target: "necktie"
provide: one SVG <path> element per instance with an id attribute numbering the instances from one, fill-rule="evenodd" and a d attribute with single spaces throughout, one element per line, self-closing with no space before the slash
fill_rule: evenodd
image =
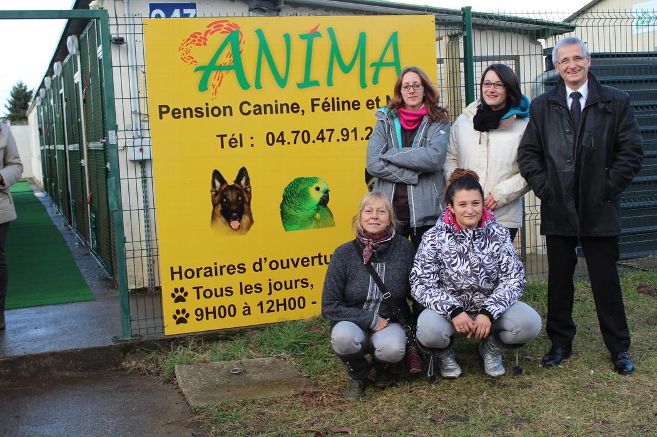
<path id="1" fill-rule="evenodd" d="M 575 143 L 577 143 L 580 126 L 582 109 L 581 108 L 580 99 L 582 95 L 576 91 L 569 94 L 572 99 L 570 110 L 573 123 L 573 132 L 575 140 Z"/>

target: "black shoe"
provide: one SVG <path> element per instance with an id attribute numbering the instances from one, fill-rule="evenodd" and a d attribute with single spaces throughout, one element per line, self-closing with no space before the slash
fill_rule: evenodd
<path id="1" fill-rule="evenodd" d="M 349 379 L 345 388 L 344 397 L 348 400 L 352 400 L 360 398 L 364 396 L 366 384 L 366 380 L 357 380 Z"/>
<path id="2" fill-rule="evenodd" d="M 614 363 L 615 369 L 619 374 L 623 375 L 627 375 L 633 373 L 635 369 L 635 367 L 632 360 L 627 352 L 621 352 L 612 357 L 612 362 Z"/>
<path id="3" fill-rule="evenodd" d="M 376 363 L 375 370 L 374 385 L 378 388 L 384 389 L 394 384 L 392 366 L 389 364 L 384 364 Z"/>
<path id="4" fill-rule="evenodd" d="M 569 358 L 572 354 L 572 347 L 567 347 L 552 345 L 552 346 L 548 353 L 543 357 L 542 362 L 543 366 L 548 368 L 559 365 L 563 360 Z"/>

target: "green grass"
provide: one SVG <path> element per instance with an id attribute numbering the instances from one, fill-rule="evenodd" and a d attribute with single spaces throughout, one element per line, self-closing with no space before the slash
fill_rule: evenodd
<path id="1" fill-rule="evenodd" d="M 320 319 L 290 322 L 248 331 L 240 331 L 217 340 L 192 340 L 169 351 L 155 353 L 143 366 L 159 373 L 163 379 L 171 381 L 174 364 L 182 362 L 202 362 L 273 355 L 286 356 L 312 381 L 311 388 L 299 395 L 282 398 L 237 402 L 225 402 L 195 411 L 195 417 L 210 435 L 323 435 L 349 433 L 357 435 L 434 435 L 467 436 L 497 434 L 514 436 L 537 435 L 594 435 L 641 436 L 654 434 L 657 422 L 657 299 L 636 290 L 657 290 L 657 273 L 636 271 L 625 274 L 622 279 L 626 309 L 632 335 L 631 353 L 639 370 L 632 376 L 620 376 L 614 372 L 600 335 L 589 283 L 583 280 L 576 285 L 575 319 L 578 327 L 573 357 L 555 369 L 544 369 L 538 364 L 549 343 L 544 332 L 533 342 L 521 350 L 520 359 L 525 372 L 520 376 L 512 376 L 510 370 L 515 361 L 512 353 L 506 354 L 507 375 L 493 380 L 484 374 L 473 341 L 459 340 L 456 345 L 458 359 L 465 374 L 455 381 L 438 380 L 436 385 L 427 385 L 425 378 L 402 379 L 396 387 L 383 390 L 368 387 L 366 397 L 357 401 L 344 401 L 342 392 L 346 378 L 343 366 L 331 351 L 329 341 L 329 323 Z M 522 299 L 533 306 L 545 320 L 546 286 L 544 282 L 530 282 Z"/>

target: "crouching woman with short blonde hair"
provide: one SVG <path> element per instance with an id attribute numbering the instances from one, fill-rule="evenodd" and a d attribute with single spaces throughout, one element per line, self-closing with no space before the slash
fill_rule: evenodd
<path id="1" fill-rule="evenodd" d="M 371 192 L 365 196 L 354 219 L 355 239 L 339 246 L 332 256 L 325 278 L 322 300 L 322 315 L 332 323 L 331 342 L 333 349 L 346 366 L 349 379 L 345 392 L 345 398 L 352 399 L 363 396 L 370 365 L 365 355 L 370 353 L 375 371 L 375 385 L 385 387 L 392 383 L 391 365 L 400 362 L 404 358 L 407 340 L 405 332 L 397 318 L 411 319 L 407 299 L 410 294 L 409 277 L 414 255 L 414 248 L 408 239 L 395 235 L 395 215 L 389 200 L 379 192 Z M 368 270 L 367 263 L 373 267 L 387 292 L 382 290 Z"/>

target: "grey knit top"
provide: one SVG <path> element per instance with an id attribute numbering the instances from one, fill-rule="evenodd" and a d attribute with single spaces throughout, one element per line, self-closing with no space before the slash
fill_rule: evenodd
<path id="1" fill-rule="evenodd" d="M 382 244 L 372 257 L 372 264 L 391 294 L 390 298 L 383 300 L 381 292 L 364 265 L 361 254 L 357 252 L 351 241 L 339 246 L 332 256 L 325 278 L 322 300 L 322 315 L 334 324 L 340 321 L 351 321 L 365 331 L 373 329 L 376 324 L 379 315 L 386 316 L 391 313 L 393 308 L 398 306 L 406 317 L 410 319 L 410 313 L 406 299 L 410 296 L 409 274 L 413 264 L 414 248 L 409 240 L 396 235 L 388 242 Z"/>

